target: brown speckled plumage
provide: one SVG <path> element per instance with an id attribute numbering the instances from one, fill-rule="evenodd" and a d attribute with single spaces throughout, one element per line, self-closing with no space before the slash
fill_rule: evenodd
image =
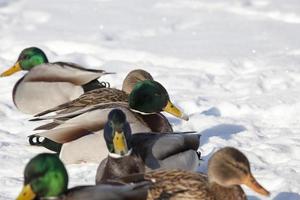
<path id="1" fill-rule="evenodd" d="M 89 91 L 85 93 L 78 98 L 72 101 L 63 104 L 58 106 L 44 111 L 34 116 L 40 116 L 45 115 L 52 112 L 64 113 L 68 113 L 76 111 L 88 106 L 106 103 L 117 102 L 128 102 L 128 96 L 137 82 L 145 80 L 153 80 L 151 74 L 141 69 L 130 71 L 124 80 L 122 90 L 120 90 L 113 88 L 101 88 Z"/>
<path id="2" fill-rule="evenodd" d="M 88 92 L 80 96 L 79 98 L 72 101 L 66 104 L 65 105 L 65 106 L 61 105 L 59 109 L 55 111 L 61 111 L 58 113 L 67 113 L 75 111 L 89 106 L 94 105 L 105 103 L 118 102 L 128 102 L 128 95 L 124 92 L 120 90 L 113 88 L 100 88 Z"/>
<path id="3" fill-rule="evenodd" d="M 180 170 L 166 170 L 154 171 L 139 175 L 134 175 L 122 178 L 123 181 L 128 182 L 138 182 L 142 180 L 151 180 L 153 183 L 148 192 L 148 200 L 161 199 L 171 199 L 181 200 L 185 199 L 198 200 L 246 200 L 247 198 L 240 185 L 243 184 L 260 194 L 268 197 L 270 193 L 265 189 L 256 181 L 251 172 L 249 162 L 245 155 L 237 149 L 230 147 L 226 147 L 217 151 L 210 159 L 208 165 L 208 175 L 200 173 Z"/>
<path id="4" fill-rule="evenodd" d="M 247 198 L 244 192 L 240 186 L 234 186 L 230 188 L 223 187 L 215 183 L 214 183 L 210 186 L 211 190 L 212 191 L 213 191 L 215 196 L 217 200 L 221 199 L 226 200 L 224 199 L 235 200 L 246 200 Z"/>
<path id="5" fill-rule="evenodd" d="M 179 170 L 170 170 L 166 171 L 156 171 L 150 172 L 145 175 L 145 179 L 149 179 L 155 182 L 151 187 L 147 199 L 151 200 L 158 199 L 164 199 L 162 198 L 169 199 L 196 199 L 211 200 L 215 200 L 214 196 L 212 195 L 208 185 L 207 178 L 205 175 L 194 172 L 191 172 Z"/>
<path id="6" fill-rule="evenodd" d="M 123 91 L 113 88 L 100 88 L 85 93 L 78 98 L 74 100 L 58 106 L 54 108 L 45 111 L 36 115 L 36 116 L 40 116 L 53 112 L 64 113 L 68 113 L 76 111 L 89 106 L 100 104 L 118 102 L 128 102 L 128 95 Z"/>

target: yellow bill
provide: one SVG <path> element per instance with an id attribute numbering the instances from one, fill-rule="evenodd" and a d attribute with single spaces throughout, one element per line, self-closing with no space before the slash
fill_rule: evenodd
<path id="1" fill-rule="evenodd" d="M 33 200 L 36 196 L 36 195 L 32 190 L 31 186 L 28 184 L 24 186 L 21 192 L 17 198 L 17 200 Z"/>
<path id="2" fill-rule="evenodd" d="M 16 64 L 1 74 L 0 73 L 0 77 L 4 77 L 9 76 L 17 72 L 22 70 L 22 69 L 18 61 Z"/>
<path id="3" fill-rule="evenodd" d="M 128 153 L 128 148 L 127 144 L 126 139 L 123 132 L 117 132 L 116 130 L 113 140 L 113 142 L 115 153 L 120 155 L 124 155 Z"/>
<path id="4" fill-rule="evenodd" d="M 177 117 L 187 121 L 189 120 L 189 118 L 186 114 L 182 112 L 174 105 L 169 101 L 168 102 L 165 108 L 163 108 L 163 111 L 167 112 Z"/>
<path id="5" fill-rule="evenodd" d="M 244 184 L 256 192 L 260 194 L 265 196 L 269 196 L 270 194 L 270 192 L 268 191 L 259 184 L 253 176 L 254 175 L 250 175 L 244 180 Z"/>

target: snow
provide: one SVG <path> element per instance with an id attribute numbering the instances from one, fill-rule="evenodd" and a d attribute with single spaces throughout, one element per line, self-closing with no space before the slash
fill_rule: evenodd
<path id="1" fill-rule="evenodd" d="M 299 0 L 171 0 L 167 1 L 151 0 L 68 0 L 52 0 L 47 2 L 38 0 L 0 0 L 0 68 L 1 72 L 14 63 L 21 50 L 29 46 L 37 46 L 43 49 L 51 61 L 72 61 L 86 66 L 118 72 L 116 75 L 108 75 L 102 79 L 110 82 L 112 86 L 121 88 L 122 81 L 128 71 L 137 68 L 142 68 L 153 74 L 154 78 L 166 86 L 172 100 L 190 115 L 190 119 L 187 123 L 167 115 L 174 126 L 175 130 L 197 130 L 203 134 L 200 147 L 204 161 L 198 170 L 206 172 L 207 168 L 207 160 L 216 150 L 224 146 L 234 146 L 246 154 L 250 161 L 253 174 L 272 194 L 269 198 L 262 197 L 244 187 L 250 200 L 264 199 L 285 200 L 293 200 L 300 199 L 300 122 L 300 67 L 300 4 Z M 28 146 L 26 138 L 39 123 L 27 122 L 31 116 L 20 113 L 12 103 L 11 94 L 14 83 L 24 74 L 20 73 L 13 76 L 0 79 L 0 199 L 14 199 L 20 190 L 23 182 L 23 170 L 29 159 L 45 149 Z M 67 165 L 70 177 L 70 186 L 94 183 L 97 165 L 93 164 Z"/>

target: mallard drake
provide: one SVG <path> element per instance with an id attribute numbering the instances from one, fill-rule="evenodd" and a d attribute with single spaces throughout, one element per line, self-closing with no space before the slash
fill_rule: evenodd
<path id="1" fill-rule="evenodd" d="M 129 200 L 134 199 L 139 200 L 145 198 L 149 185 L 148 181 L 136 184 L 123 184 L 115 182 L 110 184 L 109 182 L 100 185 L 80 186 L 68 189 L 68 176 L 67 171 L 64 165 L 56 155 L 47 153 L 42 153 L 31 159 L 27 165 L 24 172 L 24 186 L 17 199 L 18 200 L 50 199 L 65 200 L 81 200 L 85 199 L 94 200 L 112 200 L 127 199 Z"/>
<path id="2" fill-rule="evenodd" d="M 172 128 L 168 121 L 159 111 L 163 109 L 164 110 L 187 120 L 188 116 L 183 113 L 170 102 L 168 94 L 164 87 L 153 79 L 150 73 L 140 69 L 129 72 L 123 82 L 122 91 L 114 88 L 103 88 L 91 91 L 70 102 L 61 105 L 47 110 L 35 115 L 36 118 L 31 120 L 60 119 L 62 119 L 61 115 L 57 115 L 50 117 L 40 117 L 52 112 L 57 112 L 60 114 L 65 114 L 64 119 L 68 119 L 78 115 L 78 111 L 83 114 L 86 110 L 97 108 L 98 109 L 111 108 L 120 105 L 128 107 L 128 102 L 131 102 L 129 108 L 136 113 L 142 113 L 145 115 L 139 115 L 139 118 L 142 118 L 152 131 L 161 132 L 172 132 Z M 60 123 L 50 123 L 37 128 L 36 130 L 52 129 Z M 147 103 L 141 102 L 147 100 L 154 103 Z M 149 81 L 142 85 L 142 81 Z M 136 87 L 139 83 L 143 87 Z M 167 105 L 163 108 L 162 104 L 166 104 Z M 151 105 L 153 108 L 147 110 Z M 130 96 L 131 100 L 127 100 Z M 135 87 L 135 91 L 132 91 Z M 146 87 L 146 91 L 143 91 Z"/>
<path id="3" fill-rule="evenodd" d="M 199 134 L 178 133 L 170 134 L 142 133 L 137 133 L 132 135 L 130 125 L 126 120 L 126 116 L 121 109 L 114 109 L 109 113 L 107 122 L 104 128 L 104 137 L 108 151 L 108 156 L 100 164 L 97 171 L 96 180 L 97 184 L 107 180 L 132 174 L 144 172 L 146 168 L 151 170 L 160 168 L 194 170 L 198 167 L 199 161 L 197 154 L 197 150 L 199 146 Z"/>
<path id="4" fill-rule="evenodd" d="M 247 158 L 243 153 L 236 149 L 231 147 L 225 147 L 216 152 L 210 159 L 208 165 L 208 175 L 191 171 L 175 170 L 157 170 L 146 173 L 144 175 L 138 174 L 121 178 L 120 181 L 129 182 L 137 182 L 140 180 L 150 180 L 154 182 L 150 187 L 147 199 L 151 200 L 154 199 L 164 199 L 162 198 L 170 199 L 213 200 L 246 200 L 247 198 L 240 185 L 243 184 L 247 186 L 256 192 L 267 197 L 270 193 L 260 185 L 252 175 L 249 162 Z"/>
<path id="5" fill-rule="evenodd" d="M 105 125 L 103 133 L 108 152 L 108 157 L 102 160 L 97 170 L 96 183 L 104 181 L 110 179 L 136 173 L 140 173 L 145 171 L 145 167 L 143 162 L 140 156 L 135 152 L 133 152 L 132 139 L 133 135 L 132 135 L 130 126 L 126 119 L 124 112 L 119 109 L 114 109 L 108 114 L 108 119 Z"/>
<path id="6" fill-rule="evenodd" d="M 10 76 L 16 72 L 23 70 L 28 71 L 15 85 L 12 94 L 14 103 L 19 110 L 28 114 L 35 114 L 61 104 L 72 100 L 78 97 L 85 92 L 97 88 L 105 86 L 96 80 L 103 75 L 108 73 L 102 70 L 91 69 L 87 69 L 73 63 L 59 62 L 49 63 L 45 53 L 40 49 L 36 47 L 31 47 L 23 50 L 14 66 L 1 74 L 0 77 Z"/>
<path id="7" fill-rule="evenodd" d="M 103 95 L 103 91 L 115 91 L 111 88 L 103 88 L 94 90 L 83 95 L 78 99 L 69 104 L 73 106 L 67 106 L 68 110 L 72 108 L 72 112 L 64 112 L 53 116 L 39 117 L 36 119 L 54 119 L 54 122 L 44 125 L 37 129 L 51 129 L 49 130 L 29 136 L 29 140 L 32 145 L 40 145 L 59 153 L 62 160 L 66 163 L 93 162 L 98 163 L 107 156 L 107 151 L 103 137 L 103 129 L 107 120 L 108 113 L 114 108 L 120 108 L 126 114 L 127 119 L 131 126 L 132 133 L 141 132 L 172 132 L 171 126 L 166 118 L 158 112 L 164 109 L 174 113 L 178 116 L 186 116 L 171 103 L 167 91 L 163 86 L 157 82 L 152 80 L 144 80 L 136 83 L 129 96 L 121 101 L 112 98 L 108 95 Z M 91 93 L 95 94 L 98 100 L 108 98 L 107 102 L 95 104 Z M 41 141 L 37 138 L 43 137 L 47 139 Z M 123 91 L 119 91 L 121 94 L 126 95 Z M 140 113 L 148 113 L 148 115 L 144 115 Z M 98 93 L 95 91 L 102 91 Z M 109 94 L 116 94 L 115 92 Z M 58 109 L 51 109 L 56 111 Z"/>

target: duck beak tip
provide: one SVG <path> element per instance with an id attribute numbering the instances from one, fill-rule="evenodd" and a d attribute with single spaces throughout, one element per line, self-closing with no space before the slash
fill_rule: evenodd
<path id="1" fill-rule="evenodd" d="M 268 196 L 266 197 L 270 196 L 270 192 L 267 190 L 257 182 L 257 180 L 252 176 L 254 175 L 249 175 L 244 184 L 256 192 L 264 196 Z"/>
<path id="2" fill-rule="evenodd" d="M 183 113 L 181 117 L 183 120 L 188 121 L 189 120 L 189 116 L 187 114 Z"/>

